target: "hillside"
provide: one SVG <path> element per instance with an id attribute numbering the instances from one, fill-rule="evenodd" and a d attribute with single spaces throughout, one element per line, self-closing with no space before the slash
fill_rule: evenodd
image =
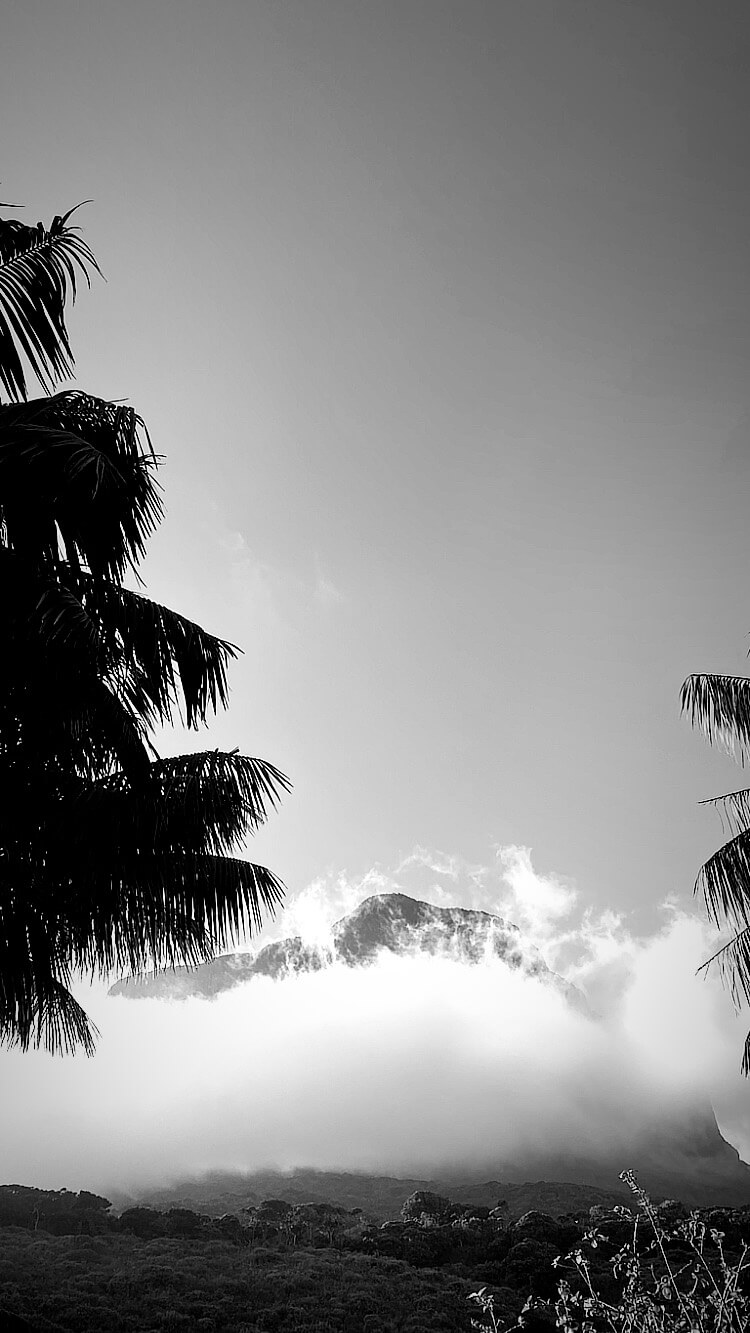
<path id="1" fill-rule="evenodd" d="M 612 1207 L 623 1202 L 626 1192 L 618 1179 L 616 1189 L 607 1190 L 569 1182 L 485 1180 L 428 1180 L 368 1175 L 364 1173 L 327 1172 L 298 1170 L 290 1173 L 267 1171 L 246 1174 L 212 1173 L 198 1180 L 181 1182 L 169 1188 L 146 1190 L 134 1195 L 111 1192 L 114 1205 L 120 1210 L 135 1204 L 165 1210 L 171 1208 L 190 1208 L 211 1217 L 240 1213 L 243 1207 L 258 1205 L 263 1199 L 282 1198 L 292 1203 L 330 1203 L 349 1209 L 359 1208 L 371 1218 L 379 1222 L 398 1218 L 405 1200 L 416 1191 L 434 1192 L 467 1202 L 494 1207 L 502 1199 L 508 1204 L 508 1217 L 513 1219 L 532 1209 L 539 1209 L 554 1216 L 585 1211 L 596 1205 Z"/>

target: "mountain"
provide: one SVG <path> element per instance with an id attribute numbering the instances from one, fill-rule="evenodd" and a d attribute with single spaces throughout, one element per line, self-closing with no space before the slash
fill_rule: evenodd
<path id="1" fill-rule="evenodd" d="M 297 936 L 266 944 L 256 953 L 229 953 L 193 969 L 178 967 L 122 979 L 113 985 L 108 994 L 132 999 L 149 998 L 184 999 L 192 996 L 210 998 L 261 975 L 277 980 L 339 964 L 354 967 L 369 966 L 383 951 L 400 956 L 426 955 L 449 958 L 463 964 L 477 965 L 489 958 L 498 960 L 563 992 L 567 1000 L 580 1011 L 589 1012 L 584 994 L 549 969 L 536 948 L 524 941 L 518 928 L 500 917 L 484 912 L 454 907 L 440 908 L 399 893 L 386 893 L 367 898 L 353 912 L 334 923 L 328 944 L 314 945 Z"/>
<path id="2" fill-rule="evenodd" d="M 293 1188 L 294 1181 L 309 1192 L 313 1173 L 317 1182 L 313 1198 L 382 1212 L 386 1199 L 400 1202 L 417 1188 L 427 1188 L 452 1198 L 478 1203 L 489 1202 L 499 1182 L 514 1183 L 533 1182 L 567 1198 L 573 1188 L 626 1194 L 618 1173 L 625 1169 L 635 1169 L 642 1184 L 655 1197 L 676 1197 L 689 1206 L 750 1204 L 750 1169 L 721 1134 L 708 1102 L 679 1109 L 672 1103 L 650 1111 L 646 1105 L 636 1128 L 626 1120 L 607 1127 L 603 1148 L 587 1138 L 575 1147 L 539 1144 L 506 1160 L 483 1156 L 478 1143 L 470 1161 L 456 1161 L 448 1173 L 445 1167 L 433 1167 L 438 1180 L 402 1181 L 384 1177 L 347 1175 L 344 1193 L 339 1192 L 340 1174 L 304 1172 L 269 1180 L 263 1189 L 294 1201 L 284 1188 Z M 254 953 L 227 954 L 195 969 L 178 968 L 121 980 L 109 992 L 129 999 L 211 997 L 262 976 L 279 981 L 339 964 L 351 968 L 369 967 L 382 952 L 401 957 L 424 956 L 449 958 L 472 967 L 490 958 L 554 988 L 575 1008 L 591 1017 L 584 995 L 549 968 L 535 948 L 527 944 L 516 926 L 493 914 L 455 907 L 439 908 L 396 891 L 367 898 L 350 914 L 336 922 L 325 945 L 314 945 L 297 936 L 269 943 Z M 255 1194 L 259 1175 L 238 1178 L 237 1190 Z"/>
<path id="3" fill-rule="evenodd" d="M 322 1202 L 357 1208 L 379 1221 L 399 1217 L 402 1202 L 417 1190 L 434 1192 L 462 1202 L 492 1207 L 505 1200 L 511 1220 L 534 1208 L 555 1216 L 584 1212 L 594 1205 L 633 1205 L 632 1194 L 619 1178 L 620 1170 L 633 1169 L 653 1200 L 675 1198 L 690 1208 L 750 1205 L 750 1169 L 720 1133 L 712 1109 L 708 1106 L 662 1121 L 643 1131 L 618 1160 L 605 1156 L 537 1152 L 522 1158 L 441 1172 L 438 1178 L 404 1177 L 300 1168 L 290 1171 L 213 1172 L 168 1186 L 141 1191 L 135 1196 L 108 1190 L 118 1210 L 137 1203 L 162 1209 L 186 1207 L 214 1216 L 236 1212 L 270 1198 L 281 1198 L 290 1203 Z"/>
<path id="4" fill-rule="evenodd" d="M 380 1221 L 398 1217 L 403 1201 L 417 1189 L 434 1192 L 462 1202 L 494 1207 L 503 1198 L 512 1218 L 536 1208 L 554 1216 L 583 1212 L 595 1205 L 633 1204 L 632 1194 L 618 1176 L 625 1169 L 632 1169 L 653 1200 L 677 1199 L 689 1208 L 750 1205 L 750 1169 L 721 1134 L 710 1104 L 667 1116 L 644 1126 L 635 1139 L 605 1154 L 536 1151 L 508 1160 L 456 1166 L 430 1178 L 300 1168 L 286 1172 L 270 1169 L 247 1172 L 211 1172 L 195 1178 L 140 1192 L 137 1197 L 107 1190 L 119 1210 L 137 1203 L 159 1208 L 188 1207 L 213 1216 L 236 1212 L 269 1198 L 281 1198 L 289 1202 L 327 1202 L 351 1209 L 356 1207 Z"/>
<path id="5" fill-rule="evenodd" d="M 403 1202 L 417 1190 L 434 1192 L 460 1202 L 493 1207 L 505 1200 L 511 1220 L 534 1208 L 556 1217 L 587 1212 L 593 1206 L 633 1205 L 633 1196 L 619 1177 L 620 1170 L 631 1167 L 654 1201 L 675 1197 L 689 1208 L 750 1205 L 750 1169 L 721 1135 L 710 1106 L 669 1124 L 662 1124 L 632 1145 L 628 1160 L 538 1154 L 488 1167 L 441 1172 L 438 1178 L 404 1177 L 300 1168 L 290 1171 L 217 1172 L 132 1194 L 108 1190 L 118 1211 L 137 1203 L 161 1209 L 185 1207 L 213 1216 L 237 1212 L 271 1197 L 293 1203 L 320 1202 L 361 1209 L 377 1221 L 398 1218 Z"/>
<path id="6" fill-rule="evenodd" d="M 558 1148 L 549 1151 L 539 1148 L 504 1161 L 488 1159 L 481 1173 L 474 1165 L 469 1172 L 458 1167 L 440 1182 L 442 1192 L 456 1198 L 483 1178 L 536 1180 L 563 1185 L 570 1181 L 608 1191 L 627 1190 L 618 1177 L 624 1169 L 634 1170 L 639 1181 L 654 1198 L 676 1198 L 688 1207 L 741 1206 L 750 1204 L 750 1167 L 741 1159 L 736 1149 L 723 1138 L 709 1102 L 646 1117 L 636 1132 L 623 1136 L 618 1146 L 597 1151 L 594 1147 L 576 1152 Z M 473 1198 L 471 1202 L 485 1202 L 484 1197 Z"/>

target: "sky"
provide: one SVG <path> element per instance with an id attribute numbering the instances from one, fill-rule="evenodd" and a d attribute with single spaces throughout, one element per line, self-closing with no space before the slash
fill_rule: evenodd
<path id="1" fill-rule="evenodd" d="M 0 195 L 32 223 L 90 199 L 79 218 L 107 279 L 81 294 L 69 321 L 81 389 L 130 402 L 144 417 L 163 466 L 166 518 L 141 571 L 150 594 L 241 646 L 229 711 L 201 737 L 162 737 L 164 752 L 215 744 L 268 758 L 290 775 L 295 789 L 249 850 L 285 880 L 290 906 L 312 885 L 399 866 L 416 846 L 490 866 L 500 847 L 531 848 L 536 871 L 574 883 L 580 911 L 622 914 L 632 935 L 660 935 L 664 899 L 691 913 L 694 875 L 721 838 L 719 822 L 698 800 L 739 785 L 742 776 L 679 718 L 679 686 L 690 671 L 745 672 L 750 622 L 748 599 L 750 168 L 746 144 L 750 15 L 740 0 L 709 6 L 696 0 L 219 0 L 209 7 L 190 0 L 27 0 L 3 16 L 0 91 L 5 136 Z"/>

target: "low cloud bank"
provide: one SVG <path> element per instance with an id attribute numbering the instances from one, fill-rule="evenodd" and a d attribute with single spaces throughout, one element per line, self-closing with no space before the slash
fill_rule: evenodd
<path id="1" fill-rule="evenodd" d="M 536 873 L 526 849 L 504 848 L 490 867 L 473 867 L 419 850 L 392 872 L 374 871 L 354 882 L 342 876 L 316 882 L 284 913 L 275 932 L 324 942 L 332 922 L 372 893 L 399 890 L 435 904 L 481 908 L 513 920 L 554 969 L 587 992 L 596 1020 L 571 1010 L 558 991 L 495 962 L 469 968 L 447 958 L 382 956 L 373 967 L 353 970 L 341 966 L 277 983 L 260 977 L 211 1001 L 170 1002 L 106 997 L 105 987 L 81 988 L 81 997 L 102 1031 L 97 1057 L 56 1059 L 37 1053 L 0 1055 L 0 1179 L 57 1188 L 134 1189 L 209 1170 L 306 1166 L 431 1174 L 457 1161 L 504 1159 L 538 1149 L 614 1152 L 653 1116 L 711 1099 L 724 1134 L 750 1159 L 750 1088 L 737 1072 L 748 1015 L 737 1017 L 718 982 L 694 974 L 715 943 L 702 920 L 667 906 L 661 931 L 647 939 L 635 939 L 618 915 L 582 912 L 571 883 Z"/>

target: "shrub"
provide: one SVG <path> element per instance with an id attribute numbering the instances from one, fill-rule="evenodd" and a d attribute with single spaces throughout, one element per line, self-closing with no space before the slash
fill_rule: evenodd
<path id="1" fill-rule="evenodd" d="M 608 1238 L 597 1229 L 597 1217 L 577 1248 L 553 1262 L 555 1267 L 568 1269 L 568 1276 L 559 1279 L 555 1298 L 543 1300 L 530 1296 L 515 1326 L 538 1327 L 540 1319 L 568 1333 L 744 1333 L 750 1326 L 750 1246 L 743 1238 L 735 1262 L 729 1262 L 724 1249 L 725 1233 L 670 1201 L 665 1205 L 655 1206 L 630 1171 L 620 1176 L 634 1194 L 638 1206 L 633 1214 L 624 1208 L 615 1210 L 619 1219 L 630 1221 L 629 1239 L 608 1261 L 619 1292 L 619 1300 L 603 1298 L 592 1256 L 586 1251 L 595 1251 Z M 487 1333 L 503 1333 L 509 1326 L 496 1309 L 495 1296 L 485 1286 L 468 1297 L 481 1310 L 481 1319 L 472 1319 L 472 1326 Z"/>

